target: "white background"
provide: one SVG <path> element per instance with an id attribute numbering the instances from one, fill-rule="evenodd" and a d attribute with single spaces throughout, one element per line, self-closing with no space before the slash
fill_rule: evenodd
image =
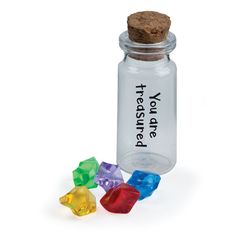
<path id="1" fill-rule="evenodd" d="M 233 0 L 218 1 L 160 0 L 73 0 L 42 0 L 38 1 L 28 0 L 0 0 L 0 200 L 0 236 L 17 235 L 31 236 L 46 235 L 96 235 L 100 233 L 108 235 L 132 234 L 139 235 L 214 235 L 235 235 L 236 199 L 235 189 L 236 157 L 236 117 L 235 108 L 236 97 L 235 48 L 236 34 L 235 30 L 236 14 Z M 178 163 L 174 170 L 163 176 L 159 188 L 152 197 L 137 203 L 129 215 L 116 215 L 106 212 L 98 202 L 97 213 L 81 218 L 76 217 L 66 208 L 59 204 L 58 198 L 73 187 L 71 172 L 81 160 L 94 156 L 100 161 L 115 162 L 116 145 L 117 65 L 124 55 L 118 45 L 118 35 L 126 29 L 126 16 L 138 10 L 155 10 L 166 13 L 171 16 L 172 22 L 171 30 L 177 35 L 177 49 L 170 55 L 178 67 Z M 99 200 L 103 193 L 101 189 L 92 190 Z"/>

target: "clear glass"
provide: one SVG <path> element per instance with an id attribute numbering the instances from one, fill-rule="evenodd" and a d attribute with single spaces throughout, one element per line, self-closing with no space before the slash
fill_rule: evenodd
<path id="1" fill-rule="evenodd" d="M 118 74 L 118 115 L 117 138 L 117 162 L 124 171 L 131 173 L 135 170 L 142 170 L 156 173 L 163 174 L 169 171 L 175 166 L 176 160 L 176 66 L 174 62 L 170 60 L 169 53 L 175 48 L 176 42 L 175 34 L 170 33 L 164 42 L 153 44 L 141 44 L 133 42 L 128 38 L 128 33 L 125 32 L 120 35 L 120 47 L 125 51 L 125 58 L 119 63 Z"/>

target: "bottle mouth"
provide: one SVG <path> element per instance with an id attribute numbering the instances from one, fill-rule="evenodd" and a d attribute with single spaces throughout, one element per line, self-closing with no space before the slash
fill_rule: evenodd
<path id="1" fill-rule="evenodd" d="M 176 45 L 176 38 L 174 34 L 170 32 L 168 34 L 167 39 L 159 43 L 149 44 L 138 43 L 130 40 L 129 38 L 128 31 L 124 31 L 119 37 L 119 43 L 120 47 L 125 53 L 135 55 L 167 55 L 175 49 Z"/>

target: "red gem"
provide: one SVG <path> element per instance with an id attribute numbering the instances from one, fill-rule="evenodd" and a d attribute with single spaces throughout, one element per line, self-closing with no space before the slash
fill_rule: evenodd
<path id="1" fill-rule="evenodd" d="M 129 213 L 132 208 L 138 199 L 139 199 L 140 195 L 139 191 L 138 191 L 133 187 L 125 183 L 123 183 L 111 189 L 101 198 L 100 202 L 105 209 L 111 212 L 116 213 Z"/>

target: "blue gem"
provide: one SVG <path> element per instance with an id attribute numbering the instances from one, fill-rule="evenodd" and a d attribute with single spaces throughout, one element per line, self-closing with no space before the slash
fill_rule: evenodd
<path id="1" fill-rule="evenodd" d="M 153 191 L 157 188 L 161 179 L 162 178 L 158 175 L 153 173 L 136 170 L 135 170 L 130 178 L 127 183 L 135 188 L 140 192 L 140 196 L 139 200 L 141 200 L 147 197 L 152 195 Z"/>

